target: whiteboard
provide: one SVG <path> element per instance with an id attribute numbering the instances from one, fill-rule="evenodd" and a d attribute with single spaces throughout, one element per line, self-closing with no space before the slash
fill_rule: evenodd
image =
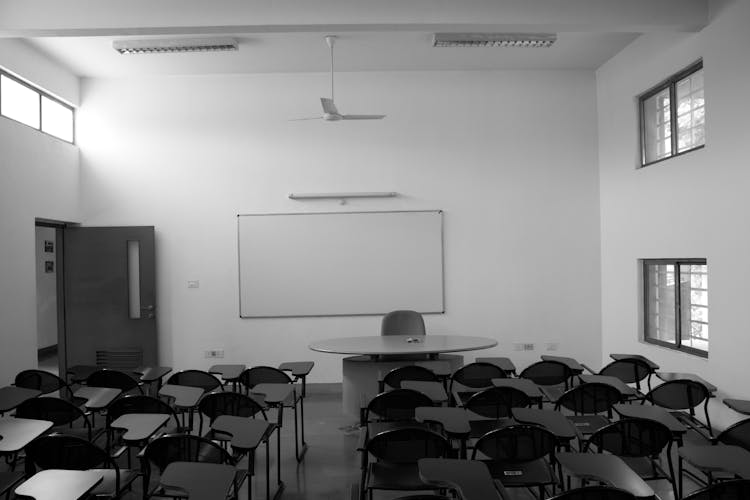
<path id="1" fill-rule="evenodd" d="M 239 290 L 240 318 L 267 317 L 361 315 L 384 314 L 392 310 L 410 309 L 425 313 L 444 313 L 442 211 L 396 211 L 390 212 L 352 212 L 238 215 Z"/>

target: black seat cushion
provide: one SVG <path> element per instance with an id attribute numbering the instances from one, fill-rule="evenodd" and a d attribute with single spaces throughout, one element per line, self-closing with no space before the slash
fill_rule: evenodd
<path id="1" fill-rule="evenodd" d="M 368 474 L 368 479 L 367 486 L 371 489 L 394 490 L 430 490 L 436 488 L 423 482 L 420 478 L 417 465 L 415 464 L 397 464 L 381 462 L 370 463 Z"/>

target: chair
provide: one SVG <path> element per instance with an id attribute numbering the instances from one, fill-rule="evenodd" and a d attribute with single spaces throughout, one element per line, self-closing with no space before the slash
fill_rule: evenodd
<path id="1" fill-rule="evenodd" d="M 0 472 L 0 495 L 6 495 L 6 500 L 9 500 L 11 491 L 24 479 L 24 472 Z"/>
<path id="2" fill-rule="evenodd" d="M 176 372 L 170 376 L 166 383 L 169 384 L 196 387 L 204 390 L 205 393 L 217 390 L 223 390 L 222 382 L 215 376 L 205 371 L 192 369 Z"/>
<path id="3" fill-rule="evenodd" d="M 416 311 L 408 310 L 397 310 L 387 313 L 383 318 L 381 324 L 381 335 L 425 335 L 426 331 L 422 315 Z"/>
<path id="4" fill-rule="evenodd" d="M 466 365 L 456 370 L 451 376 L 449 388 L 449 393 L 452 395 L 454 404 L 461 404 L 466 400 L 475 392 L 482 389 L 493 387 L 492 379 L 497 378 L 506 378 L 505 372 L 498 366 L 492 363 L 480 362 L 475 362 Z"/>
<path id="5" fill-rule="evenodd" d="M 573 489 L 551 498 L 549 500 L 636 500 L 635 496 L 627 491 L 609 486 L 589 486 L 581 488 Z"/>
<path id="6" fill-rule="evenodd" d="M 556 402 L 555 409 L 559 411 L 562 407 L 575 413 L 567 417 L 582 435 L 588 435 L 609 424 L 612 417 L 612 409 L 614 405 L 621 402 L 623 398 L 622 394 L 615 388 L 609 385 L 601 383 L 583 383 L 568 390 L 561 395 Z M 601 414 L 606 412 L 606 417 Z"/>
<path id="7" fill-rule="evenodd" d="M 492 430 L 477 440 L 472 456 L 472 460 L 482 460 L 487 466 L 492 477 L 500 481 L 505 488 L 522 487 L 530 489 L 537 487 L 540 499 L 545 497 L 545 486 L 552 485 L 554 490 L 558 480 L 552 468 L 555 461 L 556 438 L 551 432 L 539 426 L 533 425 L 519 424 Z"/>
<path id="8" fill-rule="evenodd" d="M 143 394 L 139 381 L 126 373 L 117 370 L 105 369 L 100 369 L 90 374 L 86 379 L 86 385 L 93 387 L 101 387 L 118 389 L 122 391 L 122 394 L 126 394 L 136 389 L 139 394 Z"/>
<path id="9" fill-rule="evenodd" d="M 545 386 L 547 391 L 552 395 L 555 400 L 561 395 L 563 391 L 569 389 L 569 383 L 573 373 L 571 369 L 564 363 L 557 361 L 550 361 L 544 360 L 534 363 L 527 367 L 519 374 L 519 378 L 529 379 L 538 385 Z M 557 387 L 562 385 L 564 389 Z"/>
<path id="10" fill-rule="evenodd" d="M 202 437 L 188 434 L 175 434 L 162 436 L 150 442 L 143 450 L 140 455 L 142 463 L 143 485 L 143 500 L 150 498 L 155 495 L 160 496 L 180 497 L 180 492 L 171 490 L 158 484 L 150 489 L 150 484 L 152 473 L 152 466 L 156 468 L 160 476 L 170 463 L 181 461 L 236 465 L 235 459 L 225 450 L 215 443 Z M 246 476 L 246 471 L 237 470 L 234 482 L 235 497 Z"/>
<path id="11" fill-rule="evenodd" d="M 163 428 L 162 434 L 171 434 L 190 431 L 182 427 L 174 410 L 169 404 L 164 401 L 157 398 L 145 395 L 128 395 L 119 398 L 112 403 L 108 408 L 106 416 L 107 440 L 107 450 L 111 449 L 111 446 L 114 441 L 114 430 L 110 425 L 122 415 L 148 413 L 169 415 L 173 423 Z M 130 462 L 130 450 L 128 450 L 128 465 Z M 147 442 L 143 442 L 138 445 L 143 446 Z"/>
<path id="12" fill-rule="evenodd" d="M 750 480 L 746 479 L 738 479 L 719 482 L 713 484 L 692 493 L 684 497 L 684 500 L 744 500 L 750 498 Z"/>
<path id="13" fill-rule="evenodd" d="M 710 440 L 713 436 L 713 432 L 708 411 L 708 402 L 710 394 L 707 388 L 699 382 L 686 379 L 679 379 L 666 382 L 654 388 L 646 394 L 644 401 L 648 401 L 655 405 L 672 410 L 670 413 L 684 424 Z M 695 410 L 702 402 L 706 423 L 704 424 L 695 417 Z M 708 436 L 704 435 L 701 429 L 708 431 Z"/>
<path id="14" fill-rule="evenodd" d="M 358 450 L 362 452 L 361 473 L 361 491 L 362 499 L 367 491 L 371 500 L 373 490 L 397 490 L 408 491 L 435 490 L 436 488 L 423 482 L 420 478 L 417 463 L 420 458 L 445 458 L 450 447 L 446 438 L 438 433 L 422 427 L 401 427 L 401 428 L 385 430 L 365 441 L 365 433 L 361 432 Z M 375 461 L 368 460 L 371 454 Z"/>
<path id="15" fill-rule="evenodd" d="M 14 386 L 25 388 L 39 390 L 43 395 L 50 394 L 60 390 L 60 396 L 70 401 L 74 401 L 73 390 L 66 381 L 56 375 L 46 371 L 35 369 L 20 371 L 15 377 Z"/>
<path id="16" fill-rule="evenodd" d="M 97 469 L 104 474 L 103 480 L 92 490 L 91 495 L 97 498 L 119 498 L 125 490 L 129 489 L 139 474 L 138 470 L 120 469 L 115 460 L 123 450 L 119 450 L 118 454 L 111 456 L 104 450 L 84 439 L 78 437 L 61 434 L 53 434 L 38 438 L 26 446 L 26 462 L 27 474 L 31 475 L 35 472 L 35 468 L 48 469 L 82 470 Z"/>
<path id="17" fill-rule="evenodd" d="M 746 450 L 750 451 L 750 417 L 735 423 L 727 428 L 711 439 L 711 445 L 688 445 L 680 448 L 678 454 L 678 471 L 680 479 L 680 491 L 682 491 L 683 460 L 688 462 L 697 469 L 706 474 L 705 480 L 687 471 L 683 472 L 700 481 L 710 484 L 717 479 L 717 467 L 711 466 L 710 459 L 707 460 L 703 452 L 707 447 L 714 446 L 738 446 Z M 729 478 L 734 477 L 730 474 Z"/>
<path id="18" fill-rule="evenodd" d="M 369 422 L 375 421 L 396 422 L 414 421 L 416 407 L 433 406 L 432 400 L 426 395 L 418 391 L 410 389 L 395 389 L 381 393 L 372 398 L 364 410 L 361 420 L 361 424 L 365 425 Z"/>
<path id="19" fill-rule="evenodd" d="M 671 451 L 673 439 L 671 431 L 663 424 L 659 422 L 645 419 L 625 418 L 603 427 L 592 434 L 583 446 L 583 451 L 590 451 L 592 446 L 596 447 L 597 453 L 608 452 L 621 458 L 637 473 L 645 480 L 667 479 L 671 484 L 675 498 L 679 499 L 672 460 Z M 665 471 L 660 462 L 659 456 L 663 451 L 666 455 L 669 470 Z"/>
<path id="20" fill-rule="evenodd" d="M 411 381 L 439 381 L 439 377 L 429 369 L 418 365 L 408 365 L 395 368 L 389 371 L 379 383 L 379 391 L 383 392 L 386 386 L 393 388 L 401 388 L 401 382 L 406 380 Z"/>
<path id="21" fill-rule="evenodd" d="M 89 413 L 84 411 L 74 404 L 66 400 L 53 397 L 44 396 L 26 400 L 16 408 L 16 417 L 53 421 L 53 429 L 70 435 L 82 437 L 93 442 L 105 430 L 101 428 L 94 429 L 89 418 Z M 78 428 L 73 425 L 79 423 Z"/>
<path id="22" fill-rule="evenodd" d="M 647 382 L 648 389 L 651 390 L 651 375 L 655 372 L 646 362 L 638 358 L 623 358 L 625 359 L 616 360 L 603 367 L 597 375 L 611 376 L 616 377 L 626 384 L 636 383 L 636 388 L 639 392 L 642 390 L 641 383 L 645 379 Z M 584 365 L 583 366 L 594 374 L 594 372 Z"/>
<path id="23" fill-rule="evenodd" d="M 473 420 L 469 423 L 471 428 L 469 436 L 473 438 L 479 437 L 501 425 L 501 419 L 507 419 L 512 418 L 512 408 L 526 408 L 531 406 L 531 400 L 523 391 L 510 387 L 492 387 L 473 394 L 463 403 L 465 409 L 492 420 Z"/>
<path id="24" fill-rule="evenodd" d="M 301 393 L 295 389 L 288 399 L 278 406 L 278 416 L 277 423 L 280 429 L 283 425 L 282 418 L 283 407 L 293 408 L 294 420 L 295 444 L 295 455 L 298 462 L 302 459 L 307 449 L 304 432 L 304 400 Z M 256 366 L 247 369 L 242 372 L 239 377 L 239 383 L 246 388 L 246 393 L 250 391 L 257 385 L 263 383 L 291 384 L 294 385 L 293 379 L 285 372 L 277 368 L 268 366 Z M 298 405 L 300 414 L 298 419 Z M 301 420 L 301 426 L 297 423 Z M 301 427 L 300 431 L 297 427 Z"/>
<path id="25" fill-rule="evenodd" d="M 265 410 L 258 402 L 246 395 L 238 393 L 228 392 L 209 393 L 200 401 L 198 406 L 199 420 L 199 435 L 202 435 L 203 419 L 204 414 L 208 418 L 210 427 L 214 420 L 221 415 L 231 415 L 251 418 L 259 414 L 267 421 L 267 416 Z M 206 436 L 211 439 L 221 439 L 212 433 Z"/>

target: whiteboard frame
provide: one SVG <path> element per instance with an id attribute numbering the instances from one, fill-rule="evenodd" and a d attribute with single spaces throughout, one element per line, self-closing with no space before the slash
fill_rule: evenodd
<path id="1" fill-rule="evenodd" d="M 237 242 L 238 286 L 238 306 L 239 318 L 244 319 L 294 318 L 317 317 L 336 317 L 381 316 L 391 311 L 368 313 L 317 314 L 287 315 L 280 316 L 268 315 L 262 315 L 242 316 L 242 284 L 240 242 L 240 217 L 288 216 L 293 215 L 340 215 L 373 214 L 420 213 L 435 213 L 440 215 L 441 273 L 441 295 L 442 309 L 438 311 L 424 311 L 419 314 L 444 314 L 446 309 L 445 300 L 445 266 L 444 211 L 439 209 L 431 210 L 403 210 L 347 211 L 307 212 L 261 213 L 243 213 L 237 214 Z"/>

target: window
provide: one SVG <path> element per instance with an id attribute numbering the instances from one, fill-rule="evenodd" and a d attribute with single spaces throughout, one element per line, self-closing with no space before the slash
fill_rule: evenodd
<path id="1" fill-rule="evenodd" d="M 653 343 L 707 357 L 709 344 L 708 319 L 708 267 L 705 259 L 659 259 L 643 261 L 644 283 L 644 341 Z"/>
<path id="2" fill-rule="evenodd" d="M 0 115 L 14 120 L 70 143 L 74 143 L 74 108 L 61 102 L 43 91 L 24 82 L 11 75 L 0 70 Z"/>
<path id="3" fill-rule="evenodd" d="M 642 95 L 639 99 L 641 139 L 641 164 L 644 166 L 703 147 L 705 143 L 705 109 L 702 60 L 668 79 Z"/>

